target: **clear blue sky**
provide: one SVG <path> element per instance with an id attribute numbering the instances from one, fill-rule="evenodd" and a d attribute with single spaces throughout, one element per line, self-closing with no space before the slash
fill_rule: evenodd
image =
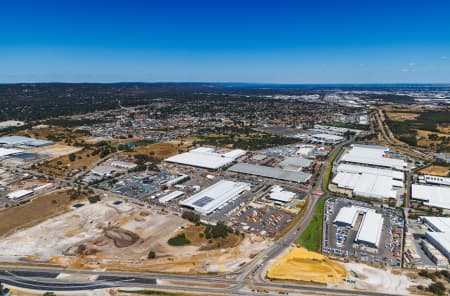
<path id="1" fill-rule="evenodd" d="M 0 9 L 0 82 L 33 82 L 48 81 L 93 82 L 142 81 L 148 82 L 169 81 L 308 83 L 450 83 L 450 0 L 419 1 L 415 0 L 322 1 L 318 0 L 299 1 L 257 1 L 211 0 L 207 1 L 185 0 L 140 1 L 30 0 L 3 0 Z"/>

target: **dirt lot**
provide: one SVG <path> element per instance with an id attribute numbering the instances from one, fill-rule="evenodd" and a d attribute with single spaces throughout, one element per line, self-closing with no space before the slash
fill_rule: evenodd
<path id="1" fill-rule="evenodd" d="M 43 154 L 49 155 L 50 158 L 55 158 L 60 157 L 74 153 L 79 151 L 83 148 L 70 146 L 59 144 L 55 144 L 55 145 L 33 148 L 27 151 L 34 153 Z"/>
<path id="2" fill-rule="evenodd" d="M 450 171 L 450 168 L 448 167 L 443 166 L 431 165 L 419 171 L 419 173 L 424 174 L 433 175 L 438 176 L 447 177 Z"/>
<path id="3" fill-rule="evenodd" d="M 387 117 L 392 120 L 395 121 L 401 121 L 412 120 L 417 118 L 419 114 L 417 113 L 398 112 L 387 112 Z"/>
<path id="4" fill-rule="evenodd" d="M 71 201 L 67 192 L 68 191 L 55 191 L 55 192 L 35 198 L 29 202 L 19 206 L 15 206 L 2 211 L 0 211 L 0 237 L 19 229 L 32 226 L 42 222 L 49 218 L 70 210 Z"/>
<path id="5" fill-rule="evenodd" d="M 183 227 L 187 228 L 193 224 L 177 216 L 154 212 L 131 203 L 113 204 L 113 199 L 104 198 L 101 202 L 94 204 L 88 204 L 47 220 L 39 224 L 8 236 L 0 241 L 0 248 L 3 256 L 23 256 L 35 260 L 48 261 L 75 268 L 101 268 L 121 270 L 196 273 L 217 272 L 234 270 L 251 257 L 268 246 L 268 242 L 257 239 L 247 238 L 238 246 L 227 248 L 221 245 L 221 249 L 203 250 L 201 245 L 196 243 L 189 245 L 177 247 L 167 245 L 168 239 L 181 232 Z M 147 260 L 148 251 L 154 251 L 157 259 Z"/>
<path id="6" fill-rule="evenodd" d="M 333 283 L 331 284 L 341 283 L 343 279 L 347 276 L 347 272 L 344 266 L 327 258 L 327 257 L 315 252 L 311 252 L 304 248 L 294 247 L 284 256 L 272 265 L 268 272 L 268 277 L 272 279 L 289 280 L 318 282 L 319 283 Z"/>

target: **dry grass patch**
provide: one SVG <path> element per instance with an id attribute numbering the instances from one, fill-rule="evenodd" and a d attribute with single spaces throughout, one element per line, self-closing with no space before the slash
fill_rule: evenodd
<path id="1" fill-rule="evenodd" d="M 0 237 L 11 233 L 16 230 L 35 225 L 41 223 L 49 218 L 60 214 L 69 210 L 71 202 L 67 189 L 62 191 L 56 191 L 36 198 L 22 205 L 14 206 L 0 212 Z"/>
<path id="2" fill-rule="evenodd" d="M 175 144 L 168 142 L 164 142 L 162 143 L 158 143 L 152 144 L 147 146 L 137 147 L 135 152 L 131 153 L 131 155 L 143 154 L 148 155 L 152 155 L 153 158 L 161 160 L 167 158 L 176 154 L 180 151 L 179 150 L 183 151 L 185 150 L 184 146 L 179 146 Z"/>
<path id="3" fill-rule="evenodd" d="M 431 165 L 419 171 L 419 173 L 438 176 L 447 177 L 449 173 L 449 167 L 433 165 Z"/>

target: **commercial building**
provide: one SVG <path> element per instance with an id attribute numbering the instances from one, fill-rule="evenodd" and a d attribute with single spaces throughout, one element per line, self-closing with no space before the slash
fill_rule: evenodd
<path id="1" fill-rule="evenodd" d="M 208 215 L 231 200 L 238 198 L 241 193 L 250 189 L 251 188 L 250 184 L 242 182 L 236 182 L 225 180 L 221 180 L 198 193 L 180 202 L 180 205 L 196 211 L 204 215 Z"/>
<path id="2" fill-rule="evenodd" d="M 412 184 L 411 198 L 417 200 L 423 201 L 424 204 L 429 206 L 441 208 L 445 209 L 450 210 L 450 187 L 431 185 Z"/>
<path id="3" fill-rule="evenodd" d="M 335 184 L 340 188 L 348 189 L 352 190 L 353 195 L 379 199 L 388 198 L 395 198 L 404 191 L 404 173 L 399 171 L 363 166 L 341 163 L 336 167 L 336 174 L 332 181 Z"/>
<path id="4" fill-rule="evenodd" d="M 207 148 L 201 147 L 188 152 L 179 154 L 168 158 L 164 160 L 167 162 L 176 163 L 180 164 L 209 169 L 218 169 L 229 165 L 233 162 L 238 158 L 246 154 L 244 150 L 237 149 L 226 153 L 218 153 L 212 148 Z"/>
<path id="5" fill-rule="evenodd" d="M 339 226 L 352 228 L 355 226 L 358 216 L 360 212 L 360 208 L 355 206 L 350 206 L 352 207 L 345 207 L 341 208 L 333 223 Z"/>
<path id="6" fill-rule="evenodd" d="M 288 191 L 286 191 L 283 187 L 276 185 L 272 187 L 269 194 L 269 199 L 276 201 L 274 202 L 286 203 L 290 202 L 296 195 L 296 193 Z"/>
<path id="7" fill-rule="evenodd" d="M 359 164 L 376 167 L 385 168 L 389 168 L 403 171 L 407 169 L 407 164 L 404 160 L 395 158 L 386 157 L 389 148 L 381 146 L 371 145 L 367 145 L 353 144 L 351 149 L 342 155 L 340 162 L 355 164 Z"/>
<path id="8" fill-rule="evenodd" d="M 264 166 L 245 163 L 238 163 L 229 168 L 229 171 L 239 173 L 252 175 L 269 178 L 286 181 L 298 183 L 307 183 L 313 175 L 299 171 L 294 171 L 282 169 L 281 168 Z"/>

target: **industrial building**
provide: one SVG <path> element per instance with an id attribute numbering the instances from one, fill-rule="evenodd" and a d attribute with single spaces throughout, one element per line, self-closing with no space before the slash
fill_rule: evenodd
<path id="1" fill-rule="evenodd" d="M 32 138 L 20 136 L 10 136 L 6 137 L 0 137 L 0 146 L 13 147 L 21 145 L 23 146 L 36 147 L 41 147 L 51 145 L 55 144 L 53 143 L 55 142 L 44 140 L 34 139 Z"/>
<path id="2" fill-rule="evenodd" d="M 30 196 L 33 195 L 33 191 L 29 190 L 18 190 L 13 192 L 12 192 L 7 195 L 7 198 L 14 200 L 20 200 L 22 199 Z"/>
<path id="3" fill-rule="evenodd" d="M 0 158 L 3 158 L 13 156 L 19 154 L 23 152 L 23 150 L 16 149 L 2 148 L 0 146 Z"/>
<path id="4" fill-rule="evenodd" d="M 91 173 L 98 176 L 112 176 L 116 171 L 117 170 L 113 167 L 109 166 L 97 166 L 91 169 Z"/>
<path id="5" fill-rule="evenodd" d="M 166 162 L 176 163 L 180 164 L 209 169 L 213 169 L 215 170 L 229 165 L 233 162 L 238 158 L 246 154 L 245 150 L 236 149 L 226 153 L 220 153 L 216 152 L 213 148 L 208 148 L 203 147 L 195 149 L 188 152 L 179 154 L 165 159 Z"/>
<path id="6" fill-rule="evenodd" d="M 422 175 L 424 176 L 419 176 L 419 182 L 424 183 L 430 184 L 443 185 L 450 186 L 450 178 L 446 177 L 437 176 L 429 175 Z"/>
<path id="7" fill-rule="evenodd" d="M 383 225 L 383 219 L 382 215 L 378 213 L 373 209 L 366 208 L 355 206 L 345 207 L 341 208 L 333 223 L 339 226 L 352 228 L 356 226 L 358 219 L 358 217 L 362 216 L 362 218 L 355 240 L 356 243 L 363 244 L 370 247 L 378 248 L 381 236 L 382 229 Z"/>
<path id="8" fill-rule="evenodd" d="M 122 161 L 119 160 L 111 162 L 111 166 L 120 168 L 129 170 L 133 169 L 137 167 L 137 164 L 130 162 Z"/>
<path id="9" fill-rule="evenodd" d="M 363 244 L 368 246 L 378 248 L 381 236 L 382 229 L 383 225 L 383 219 L 382 215 L 377 213 L 373 210 L 368 210 L 370 211 L 366 211 L 357 234 L 355 241 L 357 243 Z"/>
<path id="10" fill-rule="evenodd" d="M 353 144 L 351 149 L 342 155 L 340 162 L 355 164 L 359 164 L 376 167 L 385 168 L 389 168 L 403 171 L 407 169 L 407 164 L 403 159 L 392 158 L 386 157 L 387 152 L 389 152 L 389 148 L 381 146 L 373 145 L 369 145 Z"/>
<path id="11" fill-rule="evenodd" d="M 338 185 L 338 188 L 351 189 L 353 195 L 379 199 L 388 198 L 396 199 L 398 195 L 403 193 L 404 189 L 404 173 L 399 171 L 363 166 L 341 163 L 336 167 L 336 174 L 331 183 Z"/>
<path id="12" fill-rule="evenodd" d="M 160 198 L 159 197 L 159 202 L 164 204 L 169 202 L 179 197 L 184 195 L 185 194 L 184 192 L 175 190 L 171 192 L 166 195 L 165 195 Z"/>
<path id="13" fill-rule="evenodd" d="M 283 187 L 276 185 L 272 187 L 269 194 L 269 199 L 276 201 L 274 202 L 286 203 L 290 202 L 296 195 L 296 193 L 288 191 L 286 191 Z"/>
<path id="14" fill-rule="evenodd" d="M 424 204 L 429 206 L 441 208 L 445 209 L 450 210 L 450 187 L 431 185 L 412 184 L 411 197 L 413 199 L 423 201 Z"/>
<path id="15" fill-rule="evenodd" d="M 236 182 L 225 180 L 221 180 L 198 193 L 180 202 L 180 205 L 196 211 L 204 215 L 207 215 L 213 212 L 220 207 L 226 204 L 226 203 L 239 197 L 239 195 L 243 192 L 251 189 L 250 184 L 242 182 Z"/>
<path id="16" fill-rule="evenodd" d="M 279 166 L 287 170 L 292 170 L 297 171 L 309 168 L 312 164 L 314 160 L 298 157 L 286 157 L 284 160 L 279 163 Z"/>
<path id="17" fill-rule="evenodd" d="M 282 169 L 281 168 L 264 166 L 245 163 L 238 163 L 229 168 L 229 171 L 239 173 L 252 175 L 269 178 L 286 181 L 298 183 L 307 183 L 313 175 L 299 171 L 294 171 Z"/>
<path id="18" fill-rule="evenodd" d="M 343 141 L 344 141 L 345 138 L 341 136 L 331 134 L 321 133 L 317 133 L 319 134 L 314 134 L 310 136 L 310 139 L 314 142 L 325 144 L 337 144 Z"/>
<path id="19" fill-rule="evenodd" d="M 450 260 L 450 217 L 420 217 L 421 221 L 428 227 L 430 231 L 426 232 L 425 239 L 430 243 L 438 250 L 447 258 L 446 266 L 448 266 L 448 260 Z M 436 264 L 443 265 L 442 259 L 437 262 L 439 255 L 431 249 L 427 247 L 428 254 L 433 260 Z"/>

